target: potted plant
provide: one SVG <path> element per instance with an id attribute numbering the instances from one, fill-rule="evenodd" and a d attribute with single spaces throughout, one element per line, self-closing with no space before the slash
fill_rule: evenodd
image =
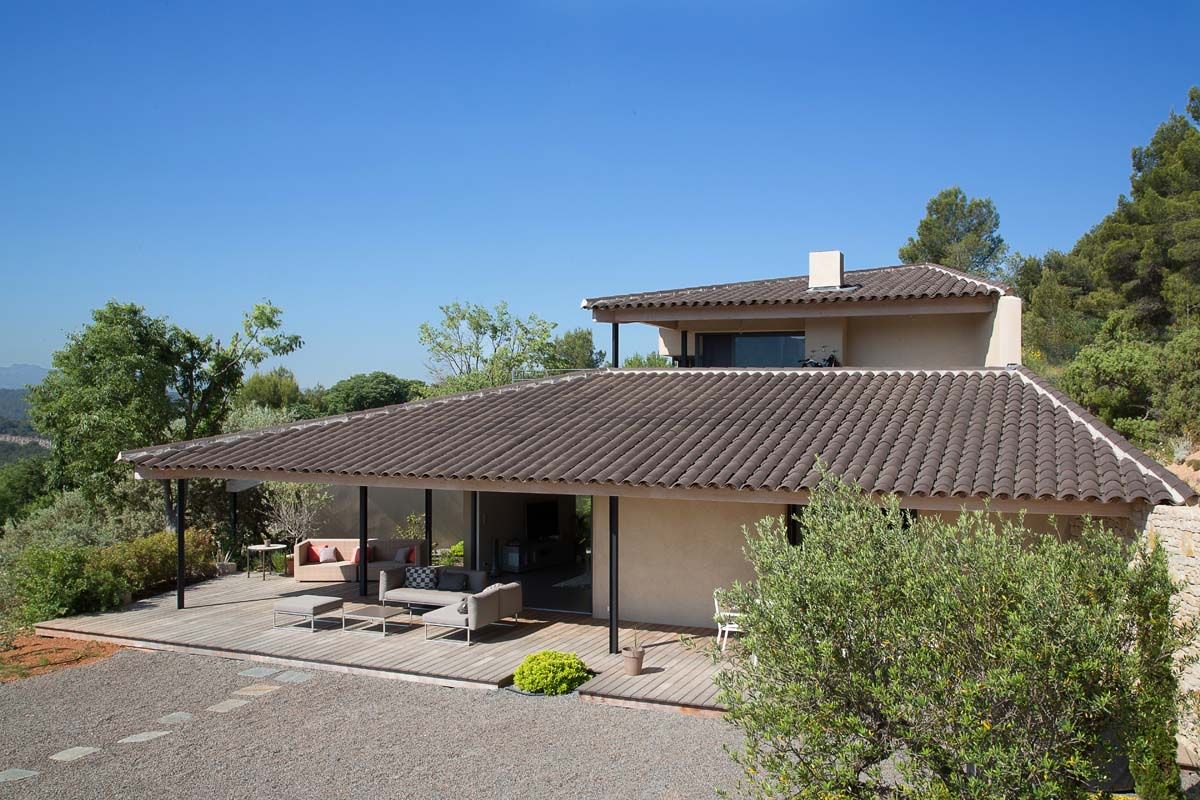
<path id="1" fill-rule="evenodd" d="M 632 646 L 621 649 L 625 674 L 632 676 L 640 675 L 642 670 L 645 649 L 640 644 L 638 628 L 635 626 L 632 630 Z"/>
<path id="2" fill-rule="evenodd" d="M 224 549 L 221 553 L 216 563 L 217 574 L 222 576 L 232 574 L 236 572 L 238 568 L 237 564 L 233 559 L 232 552 Z"/>

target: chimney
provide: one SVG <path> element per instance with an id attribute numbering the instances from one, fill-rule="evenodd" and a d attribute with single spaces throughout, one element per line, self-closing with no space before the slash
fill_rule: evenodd
<path id="1" fill-rule="evenodd" d="M 809 289 L 834 289 L 842 287 L 843 283 L 844 255 L 842 251 L 833 250 L 809 252 Z"/>

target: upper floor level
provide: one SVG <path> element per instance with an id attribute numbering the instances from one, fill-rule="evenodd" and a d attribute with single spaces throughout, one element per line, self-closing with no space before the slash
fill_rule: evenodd
<path id="1" fill-rule="evenodd" d="M 712 367 L 793 367 L 818 362 L 865 368 L 974 368 L 1021 363 L 1021 301 L 1006 286 L 938 265 L 920 264 L 846 271 L 841 250 L 809 253 L 809 275 L 594 298 L 582 301 L 596 321 L 618 324 L 637 322 L 659 328 L 659 351 L 680 365 Z"/>

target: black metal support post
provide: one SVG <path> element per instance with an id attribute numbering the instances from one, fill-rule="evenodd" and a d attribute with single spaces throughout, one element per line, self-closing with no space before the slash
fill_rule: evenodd
<path id="1" fill-rule="evenodd" d="M 688 359 L 688 333 L 685 329 L 681 331 L 681 355 L 680 366 L 685 368 L 689 366 Z"/>
<path id="2" fill-rule="evenodd" d="M 471 559 L 472 565 L 472 569 L 476 570 L 480 569 L 480 543 L 479 516 L 479 494 L 476 490 L 471 493 L 470 527 L 472 542 L 472 555 Z"/>
<path id="3" fill-rule="evenodd" d="M 790 545 L 795 545 L 799 544 L 799 531 L 796 517 L 798 513 L 798 506 L 791 504 L 786 506 L 786 529 L 787 539 Z"/>
<path id="4" fill-rule="evenodd" d="M 235 542 L 240 544 L 238 510 L 238 492 L 229 492 L 230 504 L 230 528 L 231 532 L 230 539 L 231 544 Z M 231 552 L 230 556 L 236 561 L 240 554 Z"/>
<path id="5" fill-rule="evenodd" d="M 619 498 L 613 495 L 609 500 L 609 639 L 610 653 L 615 654 L 619 652 L 619 607 L 618 603 L 619 573 L 618 542 Z"/>
<path id="6" fill-rule="evenodd" d="M 175 516 L 177 545 L 177 579 L 176 583 L 177 595 L 177 609 L 185 609 L 185 576 L 186 566 L 185 543 L 185 524 L 187 479 L 177 479 Z"/>
<path id="7" fill-rule="evenodd" d="M 424 522 L 425 544 L 425 552 L 426 564 L 432 564 L 433 530 L 433 494 L 432 490 L 428 489 L 424 493 Z"/>
<path id="8" fill-rule="evenodd" d="M 359 566 L 360 594 L 364 596 L 368 595 L 368 568 L 367 535 L 368 491 L 368 486 L 359 486 Z"/>
<path id="9" fill-rule="evenodd" d="M 619 346 L 619 325 L 616 321 L 611 324 L 611 365 L 614 369 L 620 367 Z"/>

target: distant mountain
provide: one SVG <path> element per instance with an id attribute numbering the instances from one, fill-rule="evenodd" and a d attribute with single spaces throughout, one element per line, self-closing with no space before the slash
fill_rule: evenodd
<path id="1" fill-rule="evenodd" d="M 28 421 L 26 393 L 25 389 L 0 389 L 0 434 L 6 434 L 22 436 L 37 435 Z"/>
<path id="2" fill-rule="evenodd" d="M 14 364 L 7 366 L 0 366 L 0 389 L 22 389 L 27 385 L 40 383 L 50 370 L 41 366 L 29 364 Z"/>

